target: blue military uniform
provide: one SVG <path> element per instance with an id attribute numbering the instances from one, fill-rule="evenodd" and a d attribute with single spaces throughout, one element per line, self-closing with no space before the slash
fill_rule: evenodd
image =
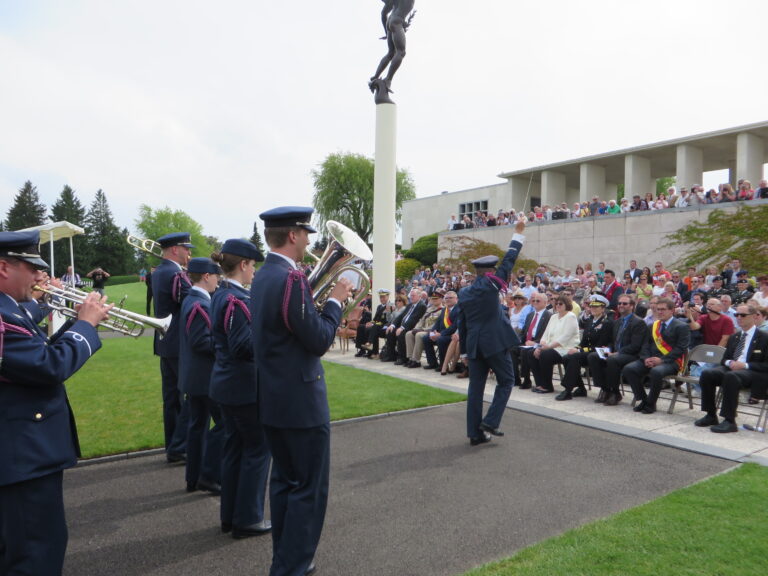
<path id="1" fill-rule="evenodd" d="M 0 290 L 0 574 L 61 575 L 67 541 L 67 531 L 64 513 L 62 481 L 64 469 L 74 466 L 80 454 L 74 419 L 63 383 L 84 364 L 101 346 L 96 330 L 89 322 L 69 321 L 49 341 L 17 301 Z M 48 267 L 39 257 L 38 233 L 1 232 L 0 237 L 0 258 L 23 260 L 38 268 Z"/>
<path id="2" fill-rule="evenodd" d="M 273 469 L 270 484 L 270 505 L 273 528 L 273 557 L 270 576 L 301 576 L 310 568 L 323 526 L 328 496 L 330 457 L 330 419 L 323 368 L 320 359 L 332 344 L 342 313 L 340 304 L 330 298 L 321 311 L 316 310 L 307 280 L 288 257 L 271 252 L 255 277 L 251 291 L 251 310 L 253 318 L 253 342 L 259 379 L 259 411 L 273 458 Z M 311 232 L 316 231 L 308 224 L 312 208 L 284 207 L 260 214 L 267 228 L 302 227 Z"/>
<path id="3" fill-rule="evenodd" d="M 156 330 L 154 337 L 154 353 L 161 357 L 161 368 L 165 448 L 170 461 L 181 459 L 185 452 L 188 415 L 188 408 L 179 389 L 179 322 L 181 305 L 191 286 L 186 273 L 179 264 L 164 258 L 151 275 L 155 317 L 162 318 L 172 315 L 171 324 L 162 337 Z M 179 245 L 191 248 L 190 235 L 183 232 L 169 234 L 157 239 L 163 249 Z"/>
<path id="4" fill-rule="evenodd" d="M 473 261 L 479 275 L 473 284 L 462 289 L 459 295 L 459 328 L 461 353 L 469 358 L 469 380 L 467 410 L 467 435 L 473 444 L 489 441 L 488 430 L 500 436 L 499 427 L 514 381 L 514 371 L 509 349 L 519 345 L 519 339 L 504 315 L 499 300 L 499 291 L 504 288 L 522 247 L 524 238 L 521 234 L 514 234 L 509 248 L 495 274 L 485 273 L 494 268 L 498 261 L 497 257 L 486 257 Z M 493 370 L 497 381 L 493 401 L 485 417 L 481 417 L 484 392 L 489 369 Z"/>
<path id="5" fill-rule="evenodd" d="M 219 406 L 209 396 L 210 380 L 214 362 L 214 350 L 211 329 L 211 296 L 205 289 L 193 285 L 182 304 L 181 310 L 179 373 L 180 390 L 186 395 L 189 406 L 189 422 L 187 440 L 186 483 L 189 492 L 199 489 L 216 492 L 220 490 L 222 444 L 224 439 L 224 427 Z M 221 275 L 221 268 L 209 258 L 194 258 L 189 262 L 188 269 L 189 274 L 208 274 Z M 211 417 L 215 426 L 210 427 Z"/>
<path id="6" fill-rule="evenodd" d="M 251 339 L 251 315 L 248 309 L 250 297 L 248 291 L 240 284 L 231 280 L 224 280 L 212 299 L 213 336 L 215 351 L 215 361 L 211 378 L 210 397 L 221 406 L 224 417 L 225 431 L 221 483 L 221 516 L 222 530 L 226 532 L 231 529 L 235 538 L 244 537 L 269 531 L 269 523 L 264 521 L 264 506 L 270 462 L 270 456 L 256 405 L 258 382 Z M 220 252 L 255 260 L 261 259 L 261 255 L 252 243 L 242 240 L 227 240 Z"/>

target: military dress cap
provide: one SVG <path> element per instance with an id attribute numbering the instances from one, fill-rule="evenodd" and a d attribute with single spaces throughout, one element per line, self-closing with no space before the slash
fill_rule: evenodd
<path id="1" fill-rule="evenodd" d="M 430 296 L 430 298 L 443 298 L 446 292 L 442 289 L 435 289 Z"/>
<path id="2" fill-rule="evenodd" d="M 716 276 L 713 278 L 713 282 L 718 281 L 722 282 L 723 280 L 724 279 L 720 276 Z"/>
<path id="3" fill-rule="evenodd" d="M 190 260 L 187 267 L 188 273 L 206 274 L 204 273 L 221 275 L 222 271 L 218 264 L 209 258 L 205 257 L 197 257 Z"/>
<path id="4" fill-rule="evenodd" d="M 188 248 L 194 248 L 194 246 L 191 242 L 191 237 L 189 232 L 178 232 L 176 233 L 169 233 L 157 239 L 157 241 L 163 249 L 175 246 L 182 246 Z"/>
<path id="5" fill-rule="evenodd" d="M 248 240 L 240 239 L 230 239 L 225 241 L 224 245 L 222 246 L 221 253 L 239 256 L 250 260 L 263 261 L 264 257 L 255 245 Z"/>
<path id="6" fill-rule="evenodd" d="M 600 294 L 594 294 L 589 298 L 590 305 L 596 305 L 609 306 L 609 300 L 604 296 Z"/>
<path id="7" fill-rule="evenodd" d="M 389 295 L 390 293 L 391 292 L 387 289 L 379 289 L 378 292 L 379 295 Z"/>
<path id="8" fill-rule="evenodd" d="M 0 232 L 0 256 L 7 256 L 28 262 L 39 269 L 45 269 L 49 267 L 47 263 L 40 257 L 39 244 L 39 231 L 33 230 L 34 231 L 14 232 Z"/>
<path id="9" fill-rule="evenodd" d="M 494 268 L 497 266 L 499 259 L 498 257 L 493 255 L 489 255 L 472 261 L 471 264 L 477 268 Z"/>
<path id="10" fill-rule="evenodd" d="M 301 227 L 311 233 L 315 233 L 318 231 L 311 225 L 310 221 L 314 210 L 310 207 L 285 206 L 272 209 L 260 214 L 260 218 L 264 221 L 265 228 Z"/>

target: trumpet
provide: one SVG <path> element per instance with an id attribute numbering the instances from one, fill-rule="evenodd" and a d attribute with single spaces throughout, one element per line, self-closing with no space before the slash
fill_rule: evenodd
<path id="1" fill-rule="evenodd" d="M 371 285 L 368 275 L 360 268 L 351 263 L 355 260 L 371 261 L 373 256 L 367 244 L 353 231 L 339 222 L 333 221 L 328 221 L 326 226 L 330 239 L 327 247 L 321 258 L 314 257 L 317 261 L 313 270 L 307 279 L 309 285 L 313 292 L 313 298 L 317 308 L 323 307 L 337 281 L 341 277 L 356 277 L 353 281 L 357 295 L 347 299 L 346 303 L 342 303 L 343 313 L 343 319 L 366 297 Z"/>
<path id="2" fill-rule="evenodd" d="M 98 325 L 135 338 L 142 335 L 146 327 L 152 328 L 162 336 L 166 333 L 171 323 L 172 315 L 159 319 L 132 312 L 119 307 L 111 309 L 108 313 L 108 318 Z M 74 305 L 82 304 L 89 293 L 67 286 L 59 288 L 49 285 L 44 288 L 40 286 L 34 286 L 32 290 L 44 293 L 46 304 L 66 317 L 76 319 L 78 314 L 74 309 L 67 307 L 67 302 Z"/>
<path id="3" fill-rule="evenodd" d="M 127 243 L 133 247 L 148 253 L 159 258 L 163 257 L 161 245 L 156 241 L 149 239 L 143 239 L 133 235 L 129 234 L 126 239 Z"/>

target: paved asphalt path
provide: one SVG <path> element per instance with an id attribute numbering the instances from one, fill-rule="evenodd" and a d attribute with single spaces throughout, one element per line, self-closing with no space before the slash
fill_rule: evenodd
<path id="1" fill-rule="evenodd" d="M 502 424 L 507 435 L 481 447 L 470 447 L 465 437 L 465 403 L 388 416 L 340 423 L 332 427 L 331 497 L 323 535 L 317 555 L 318 576 L 454 576 L 482 563 L 504 557 L 524 547 L 577 526 L 654 499 L 666 493 L 728 469 L 734 463 L 508 409 Z M 267 575 L 272 543 L 269 536 L 236 541 L 218 532 L 218 498 L 184 491 L 183 466 L 167 466 L 163 456 L 156 455 L 78 467 L 65 473 L 65 493 L 70 539 L 64 573 L 68 576 Z"/>

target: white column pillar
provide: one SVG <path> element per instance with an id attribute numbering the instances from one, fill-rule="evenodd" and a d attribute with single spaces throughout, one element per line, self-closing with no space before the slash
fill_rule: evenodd
<path id="1" fill-rule="evenodd" d="M 605 198 L 609 200 L 612 199 L 616 199 L 618 203 L 618 184 L 614 182 L 605 182 Z"/>
<path id="2" fill-rule="evenodd" d="M 625 156 L 625 197 L 631 198 L 635 195 L 639 195 L 642 199 L 648 191 L 654 192 L 654 188 L 650 173 L 650 162 L 648 158 L 633 154 Z"/>
<path id="3" fill-rule="evenodd" d="M 752 184 L 754 189 L 762 178 L 765 155 L 764 141 L 761 137 L 748 133 L 740 133 L 737 137 L 736 164 L 736 180 L 741 179 L 748 179 Z"/>
<path id="4" fill-rule="evenodd" d="M 678 189 L 682 186 L 686 187 L 690 190 L 691 186 L 695 184 L 701 185 L 703 181 L 703 152 L 700 148 L 686 144 L 677 145 L 676 156 L 676 184 Z"/>
<path id="5" fill-rule="evenodd" d="M 579 199 L 581 202 L 590 201 L 592 197 L 596 196 L 603 200 L 609 200 L 605 197 L 606 189 L 606 184 L 605 167 L 587 163 L 580 164 L 580 176 Z"/>
<path id="6" fill-rule="evenodd" d="M 541 197 L 542 207 L 545 205 L 553 206 L 566 200 L 566 182 L 565 175 L 561 173 L 553 171 L 543 171 L 541 179 Z"/>
<path id="7" fill-rule="evenodd" d="M 395 252 L 396 230 L 395 216 L 396 208 L 396 135 L 397 111 L 395 103 L 382 103 L 376 105 L 376 132 L 375 155 L 374 197 L 373 258 L 375 271 L 372 289 L 375 295 L 379 289 L 387 289 L 394 295 L 395 277 Z"/>
<path id="8" fill-rule="evenodd" d="M 737 166 L 736 161 L 735 159 L 729 160 L 728 164 L 729 174 L 727 182 L 730 183 L 734 190 L 737 190 L 737 183 L 738 177 L 736 176 L 737 172 Z"/>

